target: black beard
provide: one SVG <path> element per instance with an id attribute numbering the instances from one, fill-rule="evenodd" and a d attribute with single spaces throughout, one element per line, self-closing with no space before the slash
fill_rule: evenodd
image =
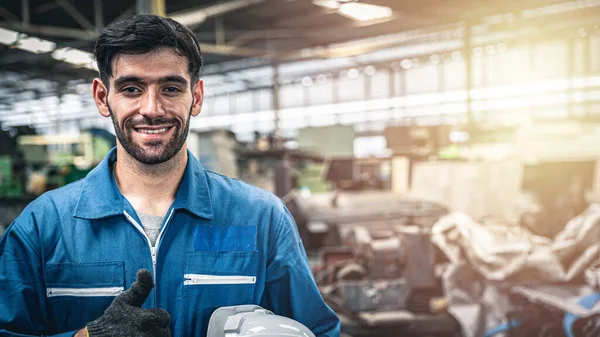
<path id="1" fill-rule="evenodd" d="M 151 119 L 143 115 L 143 121 L 138 121 L 134 124 L 133 120 L 129 119 L 125 121 L 123 130 L 119 125 L 112 110 L 108 104 L 107 105 L 114 127 L 117 138 L 127 153 L 138 161 L 144 164 L 151 165 L 164 163 L 174 157 L 182 148 L 185 143 L 189 131 L 193 102 L 189 111 L 187 123 L 182 127 L 180 121 L 174 118 L 170 119 L 160 117 Z M 163 125 L 165 124 L 174 125 L 175 129 L 175 133 L 173 137 L 167 141 L 161 153 L 155 154 L 147 153 L 143 147 L 133 142 L 131 135 L 134 129 L 135 124 L 152 125 Z M 157 142 L 147 143 L 144 145 L 157 148 L 163 145 L 162 140 Z"/>

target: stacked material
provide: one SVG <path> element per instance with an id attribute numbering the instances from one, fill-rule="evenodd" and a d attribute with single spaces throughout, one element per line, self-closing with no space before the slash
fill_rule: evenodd
<path id="1" fill-rule="evenodd" d="M 450 313 L 461 323 L 465 337 L 484 336 L 486 331 L 507 320 L 507 315 L 511 308 L 508 294 L 520 290 L 522 293 L 525 285 L 530 292 L 537 288 L 549 285 L 572 283 L 583 279 L 586 269 L 588 275 L 593 273 L 593 267 L 598 261 L 600 249 L 600 205 L 592 204 L 583 213 L 569 221 L 564 230 L 553 239 L 537 236 L 518 226 L 504 223 L 478 223 L 462 213 L 452 213 L 440 219 L 432 228 L 432 240 L 445 254 L 451 262 L 443 277 L 444 289 L 448 302 Z M 581 287 L 586 288 L 585 283 L 581 280 Z M 546 294 L 552 295 L 552 291 L 545 290 Z M 581 314 L 576 307 L 569 311 L 577 311 Z M 585 314 L 592 314 L 589 309 Z"/>

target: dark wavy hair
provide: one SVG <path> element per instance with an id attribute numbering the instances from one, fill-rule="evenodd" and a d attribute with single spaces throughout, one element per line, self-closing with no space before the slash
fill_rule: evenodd
<path id="1" fill-rule="evenodd" d="M 199 42 L 195 35 L 183 25 L 171 19 L 154 15 L 138 15 L 129 19 L 111 24 L 104 28 L 96 42 L 94 54 L 99 70 L 100 78 L 105 85 L 109 88 L 109 79 L 113 73 L 112 64 L 116 54 L 142 54 L 162 48 L 173 48 L 182 56 L 188 57 L 188 69 L 192 86 L 199 79 L 202 62 L 202 57 Z"/>

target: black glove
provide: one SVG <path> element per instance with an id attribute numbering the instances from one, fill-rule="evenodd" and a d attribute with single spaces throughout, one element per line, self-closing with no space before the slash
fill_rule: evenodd
<path id="1" fill-rule="evenodd" d="M 137 279 L 128 290 L 117 296 L 101 317 L 87 324 L 87 329 L 90 337 L 117 337 L 121 336 L 132 337 L 170 337 L 171 333 L 169 328 L 170 320 L 169 314 L 164 310 L 160 308 L 145 309 L 141 308 L 142 305 L 154 286 L 151 273 L 147 269 L 142 269 L 137 272 Z"/>

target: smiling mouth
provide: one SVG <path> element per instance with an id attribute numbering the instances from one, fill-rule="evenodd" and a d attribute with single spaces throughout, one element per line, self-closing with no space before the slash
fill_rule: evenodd
<path id="1" fill-rule="evenodd" d="M 168 126 L 170 127 L 154 128 L 148 128 L 144 127 L 140 128 L 134 127 L 134 130 L 137 132 L 147 134 L 159 134 L 164 133 L 171 129 L 174 126 Z"/>

